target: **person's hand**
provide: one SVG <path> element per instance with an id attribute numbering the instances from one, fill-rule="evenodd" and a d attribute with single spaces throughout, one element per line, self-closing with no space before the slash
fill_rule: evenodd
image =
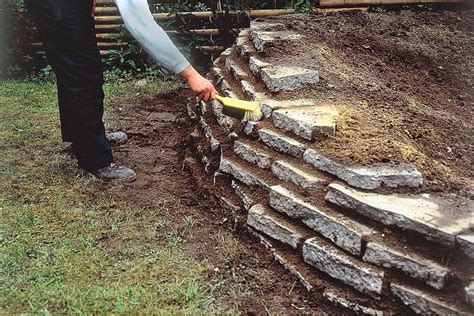
<path id="1" fill-rule="evenodd" d="M 207 101 L 215 99 L 217 92 L 212 83 L 201 75 L 190 65 L 183 71 L 180 74 L 187 82 L 193 92 L 203 101 Z"/>

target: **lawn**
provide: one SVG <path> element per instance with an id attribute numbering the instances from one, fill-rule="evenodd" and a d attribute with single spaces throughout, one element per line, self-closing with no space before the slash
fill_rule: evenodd
<path id="1" fill-rule="evenodd" d="M 55 85 L 51 83 L 9 81 L 0 83 L 0 114 L 1 118 L 0 135 L 0 174 L 1 254 L 0 307 L 2 312 L 13 313 L 23 312 L 34 313 L 65 313 L 111 312 L 126 313 L 135 311 L 155 313 L 201 313 L 205 310 L 215 310 L 213 295 L 218 291 L 219 284 L 210 284 L 203 279 L 203 272 L 211 269 L 205 261 L 198 261 L 184 255 L 175 239 L 170 238 L 158 247 L 131 256 L 127 255 L 127 249 L 116 249 L 113 253 L 96 245 L 104 234 L 119 234 L 124 226 L 132 228 L 136 219 L 129 215 L 140 211 L 140 207 L 115 198 L 102 188 L 103 182 L 77 170 L 75 162 L 64 150 L 65 145 L 61 143 Z M 141 94 L 158 94 L 174 88 L 175 84 L 157 84 L 141 86 L 123 83 L 105 85 L 106 100 L 131 100 Z M 158 212 L 167 212 L 168 203 L 164 201 L 156 207 Z M 114 113 L 105 113 L 110 122 L 114 120 Z"/>

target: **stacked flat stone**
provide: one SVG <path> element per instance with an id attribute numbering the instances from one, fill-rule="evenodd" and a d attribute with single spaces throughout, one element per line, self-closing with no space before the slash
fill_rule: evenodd
<path id="1" fill-rule="evenodd" d="M 400 189 L 420 186 L 423 180 L 420 172 L 406 161 L 395 165 L 350 166 L 342 164 L 319 153 L 312 144 L 321 135 L 337 136 L 338 107 L 306 99 L 277 100 L 273 94 L 283 91 L 289 92 L 319 84 L 318 70 L 282 65 L 274 65 L 264 57 L 268 48 L 286 42 L 296 43 L 304 39 L 303 35 L 288 31 L 283 23 L 252 22 L 250 30 L 241 30 L 235 46 L 225 51 L 215 62 L 211 76 L 224 95 L 259 101 L 265 118 L 262 122 L 240 123 L 223 115 L 221 106 L 216 102 L 188 106 L 189 116 L 199 122 L 201 138 L 207 141 L 211 150 L 206 153 L 199 147 L 197 152 L 206 171 L 217 176 L 225 174 L 230 178 L 235 196 L 220 196 L 222 204 L 234 212 L 241 211 L 246 214 L 248 228 L 301 283 L 309 291 L 313 291 L 324 280 L 323 296 L 330 302 L 359 313 L 380 315 L 408 308 L 418 314 L 469 314 L 472 302 L 473 269 L 453 269 L 461 262 L 474 265 L 474 219 L 471 212 L 473 204 L 470 200 L 444 199 L 423 194 L 417 195 L 395 193 Z M 452 254 L 457 264 L 443 262 L 412 243 L 417 237 Z M 211 171 L 209 155 L 220 158 L 218 170 Z M 415 236 L 406 245 L 400 241 L 405 234 Z M 260 92 L 253 83 L 261 82 L 265 88 Z M 459 289 L 465 293 L 462 297 L 453 289 Z"/>

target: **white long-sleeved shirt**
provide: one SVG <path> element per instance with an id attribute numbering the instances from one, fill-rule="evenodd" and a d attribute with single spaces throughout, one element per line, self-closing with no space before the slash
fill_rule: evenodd
<path id="1" fill-rule="evenodd" d="M 168 69 L 176 74 L 180 73 L 190 64 L 173 43 L 167 34 L 155 21 L 148 4 L 147 0 L 114 0 L 120 12 L 124 23 L 131 34 L 148 52 L 155 59 L 162 64 Z"/>

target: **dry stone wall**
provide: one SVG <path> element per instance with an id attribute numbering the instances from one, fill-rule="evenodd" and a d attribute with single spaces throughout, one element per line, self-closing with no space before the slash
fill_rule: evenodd
<path id="1" fill-rule="evenodd" d="M 298 98 L 297 89 L 318 84 L 319 74 L 317 70 L 292 67 L 288 65 L 273 65 L 265 60 L 266 48 L 279 43 L 304 40 L 304 36 L 290 31 L 281 23 L 252 22 L 250 30 L 241 31 L 235 46 L 225 51 L 215 62 L 210 75 L 222 95 L 258 101 L 266 118 L 259 122 L 241 122 L 222 115 L 222 105 L 216 102 L 188 104 L 188 113 L 197 123 L 193 133 L 194 153 L 211 178 L 228 178 L 232 192 L 220 195 L 221 203 L 235 214 L 244 214 L 247 228 L 274 254 L 275 259 L 297 278 L 308 291 L 319 291 L 328 301 L 358 313 L 379 315 L 410 310 L 420 314 L 457 314 L 466 315 L 472 313 L 473 289 L 474 242 L 473 238 L 474 220 L 467 211 L 472 205 L 471 201 L 461 201 L 453 197 L 445 199 L 424 194 L 408 194 L 410 188 L 418 187 L 423 181 L 422 173 L 405 161 L 395 165 L 345 165 L 337 162 L 337 157 L 327 157 L 320 154 L 312 144 L 323 136 L 337 137 L 338 108 L 312 100 Z M 294 98 L 283 100 L 275 97 L 278 91 L 295 92 Z M 458 203 L 465 203 L 465 207 L 451 212 Z"/>

